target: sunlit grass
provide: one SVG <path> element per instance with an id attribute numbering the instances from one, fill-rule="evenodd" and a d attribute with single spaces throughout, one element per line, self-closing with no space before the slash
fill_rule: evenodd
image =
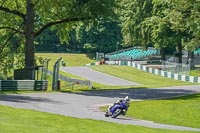
<path id="1" fill-rule="evenodd" d="M 126 66 L 120 66 L 108 65 L 104 65 L 102 66 L 93 66 L 89 67 L 91 68 L 98 71 L 121 78 L 131 81 L 136 82 L 141 84 L 143 85 L 137 86 L 133 86 L 132 88 L 142 87 L 143 86 L 144 88 L 161 87 L 174 86 L 187 85 L 191 85 L 196 83 L 193 83 L 181 81 L 176 80 L 167 78 L 160 76 L 144 72 L 134 68 Z"/>
<path id="2" fill-rule="evenodd" d="M 62 57 L 62 60 L 65 61 L 67 67 L 68 66 L 84 66 L 86 64 L 90 63 L 95 62 L 94 58 L 95 57 L 90 54 L 75 54 L 59 53 L 36 53 L 37 58 L 38 57 L 42 57 L 44 59 L 46 58 L 50 59 L 49 64 L 49 69 L 52 70 L 53 70 L 53 67 L 56 61 L 61 57 Z M 60 66 L 62 66 L 61 64 Z"/>
<path id="3" fill-rule="evenodd" d="M 156 100 L 140 101 L 132 102 L 128 111 L 127 115 L 131 117 L 140 119 L 149 120 L 161 123 L 166 123 L 175 125 L 179 125 L 192 127 L 196 127 L 200 128 L 200 94 L 193 94 L 195 95 L 186 96 L 177 98 L 160 100 Z"/>

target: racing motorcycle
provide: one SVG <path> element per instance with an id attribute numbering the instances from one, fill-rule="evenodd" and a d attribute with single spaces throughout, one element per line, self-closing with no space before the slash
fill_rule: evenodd
<path id="1" fill-rule="evenodd" d="M 106 112 L 105 113 L 106 118 L 107 117 L 112 116 L 110 117 L 115 118 L 119 116 L 120 115 L 125 115 L 129 107 L 129 103 L 128 105 L 127 103 L 123 101 L 121 102 L 112 104 L 114 105 L 109 107 L 108 108 Z"/>

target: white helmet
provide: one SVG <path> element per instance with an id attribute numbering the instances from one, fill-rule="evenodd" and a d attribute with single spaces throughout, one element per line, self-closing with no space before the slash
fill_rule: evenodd
<path id="1" fill-rule="evenodd" d="M 128 96 L 127 95 L 124 99 L 124 101 L 127 101 L 125 102 L 130 103 L 130 100 Z"/>

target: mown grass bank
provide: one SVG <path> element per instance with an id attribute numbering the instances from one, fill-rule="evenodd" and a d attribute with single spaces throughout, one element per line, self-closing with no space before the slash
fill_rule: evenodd
<path id="1" fill-rule="evenodd" d="M 53 66 L 57 60 L 61 57 L 62 57 L 62 59 L 66 64 L 66 66 L 84 66 L 86 64 L 90 63 L 95 62 L 94 56 L 90 54 L 75 54 L 59 53 L 36 53 L 37 58 L 38 57 L 42 57 L 43 59 L 48 58 L 50 59 L 49 64 L 49 69 L 52 70 L 53 70 Z"/>
<path id="2" fill-rule="evenodd" d="M 143 85 L 135 86 L 130 87 L 133 88 L 145 88 L 162 87 L 173 86 L 188 85 L 197 84 L 195 83 L 185 82 L 172 79 L 171 79 L 156 75 L 144 72 L 134 68 L 126 66 L 122 66 L 108 65 L 103 65 L 101 66 L 91 66 L 92 69 L 105 73 L 111 75 L 124 79 L 135 82 L 142 84 Z"/>
<path id="3" fill-rule="evenodd" d="M 180 97 L 168 99 L 160 100 L 152 100 L 142 101 L 132 102 L 129 109 L 127 115 L 131 117 L 141 119 L 153 121 L 160 123 L 165 123 L 174 125 L 178 125 L 192 127 L 200 128 L 200 94 L 195 94 L 193 95 Z"/>

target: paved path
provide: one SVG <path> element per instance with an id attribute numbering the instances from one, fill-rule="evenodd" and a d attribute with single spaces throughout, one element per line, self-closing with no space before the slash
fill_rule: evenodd
<path id="1" fill-rule="evenodd" d="M 100 83 L 105 85 L 114 86 L 126 86 L 139 85 L 141 84 L 129 81 L 119 78 L 103 73 L 99 72 L 89 68 L 90 67 L 60 67 L 60 70 L 71 74 L 76 75 L 80 77 L 82 77 L 91 81 L 94 82 Z"/>
<path id="2" fill-rule="evenodd" d="M 171 97 L 196 93 L 200 93 L 200 87 L 196 85 L 197 86 L 188 86 L 170 87 L 150 89 L 135 89 L 108 91 L 96 91 L 77 93 L 78 94 L 70 93 L 61 93 L 57 92 L 51 93 L 47 93 L 25 94 L 1 95 L 0 96 L 0 104 L 9 106 L 17 108 L 24 108 L 29 109 L 56 114 L 81 118 L 87 118 L 112 122 L 123 124 L 129 124 L 143 126 L 153 128 L 158 128 L 178 130 L 193 131 L 200 131 L 200 128 L 194 128 L 179 126 L 170 125 L 164 124 L 160 124 L 149 121 L 134 119 L 122 117 L 115 119 L 104 117 L 104 112 L 99 111 L 99 106 L 108 104 L 112 103 L 118 99 L 118 98 L 123 97 L 127 94 L 133 100 L 158 99 L 164 97 Z"/>

